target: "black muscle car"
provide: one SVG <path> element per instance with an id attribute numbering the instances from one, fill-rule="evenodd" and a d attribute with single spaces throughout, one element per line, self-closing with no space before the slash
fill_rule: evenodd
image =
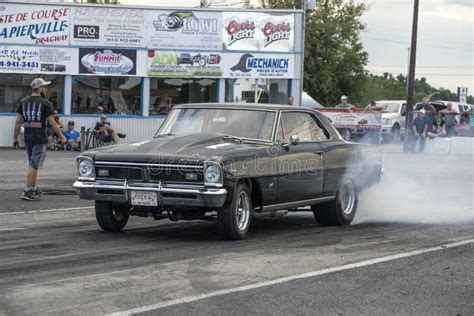
<path id="1" fill-rule="evenodd" d="M 130 215 L 176 220 L 197 219 L 216 219 L 227 239 L 242 239 L 247 235 L 252 219 L 258 218 L 280 216 L 304 206 L 310 206 L 318 223 L 325 225 L 349 225 L 356 214 L 359 191 L 379 181 L 381 172 L 381 157 L 372 145 L 349 143 L 343 140 L 324 115 L 312 109 L 288 106 L 244 104 L 187 104 L 173 109 L 152 140 L 129 145 L 109 146 L 87 151 L 77 158 L 79 179 L 73 184 L 82 199 L 95 200 L 96 221 L 103 230 L 119 232 L 126 224 Z"/>

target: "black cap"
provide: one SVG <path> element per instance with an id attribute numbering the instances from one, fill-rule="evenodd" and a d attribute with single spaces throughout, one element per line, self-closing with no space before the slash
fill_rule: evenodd
<path id="1" fill-rule="evenodd" d="M 75 125 L 74 121 L 70 120 L 72 121 L 68 121 L 68 126 L 74 126 Z"/>

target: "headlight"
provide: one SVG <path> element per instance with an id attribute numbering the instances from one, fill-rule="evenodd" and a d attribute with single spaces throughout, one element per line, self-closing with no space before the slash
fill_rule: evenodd
<path id="1" fill-rule="evenodd" d="M 78 167 L 78 174 L 80 179 L 87 180 L 94 180 L 95 178 L 94 165 L 92 159 L 88 158 L 83 158 L 79 160 Z"/>
<path id="2" fill-rule="evenodd" d="M 384 118 L 383 120 L 382 118 L 382 125 L 385 126 L 392 125 L 392 119 L 388 118 Z"/>
<path id="3" fill-rule="evenodd" d="M 222 173 L 221 168 L 219 164 L 214 162 L 209 162 L 205 164 L 204 175 L 205 185 L 210 186 L 214 186 L 218 187 L 222 186 Z"/>

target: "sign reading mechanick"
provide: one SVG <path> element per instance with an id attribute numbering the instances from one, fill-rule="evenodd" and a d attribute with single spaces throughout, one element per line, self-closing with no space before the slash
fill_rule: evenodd
<path id="1" fill-rule="evenodd" d="M 127 47 L 146 47 L 146 17 L 145 10 L 128 8 L 118 8 L 87 6 L 77 6 L 71 9 L 71 29 L 70 40 L 72 45 L 84 46 Z"/>
<path id="2" fill-rule="evenodd" d="M 137 73 L 136 69 L 137 51 L 133 50 L 117 49 L 105 49 L 103 50 L 99 49 L 81 48 L 79 51 L 79 73 L 84 74 L 116 75 L 134 75 Z"/>
<path id="3" fill-rule="evenodd" d="M 185 49 L 197 49 L 222 50 L 221 40 L 222 22 L 222 14 L 218 12 L 190 11 L 186 10 L 176 11 L 151 10 L 147 12 L 147 20 L 148 48 Z"/>
<path id="4" fill-rule="evenodd" d="M 77 68 L 76 61 L 78 57 L 78 49 L 58 47 L 59 48 L 45 47 L 17 46 L 0 46 L 0 72 L 7 73 L 52 73 L 73 74 L 77 74 Z"/>
<path id="5" fill-rule="evenodd" d="M 148 75 L 154 77 L 222 77 L 222 58 L 220 53 L 188 52 L 190 51 L 182 52 L 156 51 L 148 51 Z"/>
<path id="6" fill-rule="evenodd" d="M 0 3 L 0 42 L 3 44 L 16 44 L 55 45 L 69 45 L 69 22 L 70 8 L 65 6 L 49 6 L 29 5 L 9 3 Z"/>
<path id="7" fill-rule="evenodd" d="M 294 56 L 290 54 L 256 54 L 252 53 L 236 54 L 224 54 L 224 72 L 223 76 L 226 78 L 295 78 L 294 61 Z"/>
<path id="8" fill-rule="evenodd" d="M 290 52 L 294 50 L 294 15 L 277 15 L 251 12 L 247 13 L 223 12 L 223 48 L 227 50 L 262 51 L 273 51 Z"/>

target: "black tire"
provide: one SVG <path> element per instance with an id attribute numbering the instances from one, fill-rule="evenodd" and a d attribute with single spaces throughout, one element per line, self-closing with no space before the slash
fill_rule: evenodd
<path id="1" fill-rule="evenodd" d="M 231 201 L 227 201 L 225 205 L 219 210 L 217 215 L 219 226 L 225 239 L 234 240 L 240 240 L 245 238 L 248 232 L 251 223 L 253 206 L 248 186 L 243 183 L 239 183 L 235 190 Z"/>
<path id="2" fill-rule="evenodd" d="M 114 232 L 119 232 L 124 228 L 128 221 L 129 215 L 123 212 L 119 212 L 114 209 L 111 202 L 95 201 L 95 210 L 96 218 L 97 222 L 101 228 L 105 231 Z"/>
<path id="3" fill-rule="evenodd" d="M 340 133 L 342 137 L 345 141 L 351 141 L 352 137 L 350 129 L 342 129 Z"/>
<path id="4" fill-rule="evenodd" d="M 344 177 L 338 186 L 335 199 L 329 202 L 322 204 L 311 206 L 316 220 L 321 226 L 340 226 L 349 225 L 355 217 L 358 201 L 358 190 L 353 180 L 349 177 Z M 348 197 L 352 195 L 352 199 Z"/>

